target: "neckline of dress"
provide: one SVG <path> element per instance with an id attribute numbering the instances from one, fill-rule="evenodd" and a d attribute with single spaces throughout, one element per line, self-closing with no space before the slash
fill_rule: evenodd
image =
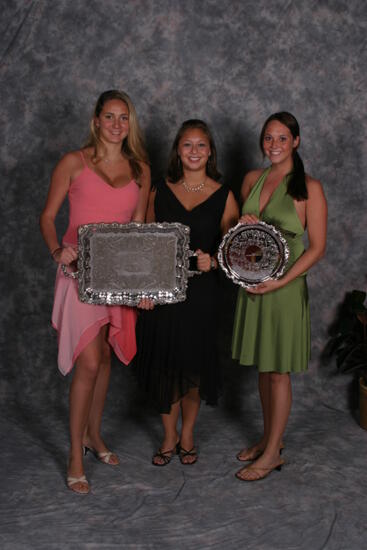
<path id="1" fill-rule="evenodd" d="M 259 217 L 261 217 L 265 210 L 271 202 L 273 199 L 278 190 L 282 185 L 286 179 L 288 175 L 286 174 L 279 183 L 278 185 L 273 191 L 270 196 L 268 200 L 261 210 L 260 209 L 260 203 L 261 193 L 267 177 L 270 172 L 271 168 L 272 167 L 268 167 L 261 175 L 259 179 L 263 178 L 261 182 L 261 186 L 258 198 L 258 205 Z"/>
<path id="2" fill-rule="evenodd" d="M 275 190 L 274 190 L 266 204 L 260 212 L 260 200 L 261 192 L 267 176 L 270 171 L 271 167 L 269 167 L 262 173 L 258 181 L 260 181 L 262 177 L 264 177 L 263 181 L 261 183 L 261 187 L 258 199 L 259 217 L 260 218 L 261 218 L 265 210 L 271 201 L 278 190 L 283 184 L 286 181 L 288 174 L 284 176 Z M 294 200 L 292 198 L 293 209 L 294 207 L 294 212 L 301 228 L 303 232 L 307 229 L 304 227 L 300 219 L 297 211 L 294 204 Z"/>
<path id="3" fill-rule="evenodd" d="M 125 188 L 131 184 L 132 183 L 136 183 L 134 178 L 133 178 L 127 183 L 122 186 L 118 187 L 115 187 L 110 184 L 101 176 L 91 168 L 85 163 L 83 167 L 83 169 L 78 176 L 74 179 L 72 183 L 79 179 L 85 170 L 88 170 L 94 175 L 98 178 L 98 180 L 111 189 L 116 190 L 120 190 Z"/>
<path id="4" fill-rule="evenodd" d="M 209 201 L 221 188 L 222 190 L 222 185 L 217 189 L 210 194 L 206 199 L 196 205 L 191 209 L 187 209 L 178 198 L 174 192 L 169 186 L 165 180 L 164 183 L 166 187 L 170 192 L 183 209 L 185 212 L 190 213 L 202 205 L 203 205 Z"/>

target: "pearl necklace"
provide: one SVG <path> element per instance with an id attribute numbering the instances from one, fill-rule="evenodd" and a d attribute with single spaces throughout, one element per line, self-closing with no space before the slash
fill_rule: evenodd
<path id="1" fill-rule="evenodd" d="M 204 188 L 206 181 L 206 176 L 205 179 L 199 184 L 195 186 L 191 186 L 187 184 L 185 180 L 182 181 L 182 184 L 184 188 L 187 192 L 198 192 Z"/>

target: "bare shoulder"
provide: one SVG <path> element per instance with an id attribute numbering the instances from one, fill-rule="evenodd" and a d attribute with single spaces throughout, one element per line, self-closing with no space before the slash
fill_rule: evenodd
<path id="1" fill-rule="evenodd" d="M 77 150 L 78 151 L 72 151 L 65 154 L 60 160 L 56 166 L 55 170 L 59 170 L 67 172 L 71 174 L 75 171 L 80 169 L 83 164 L 81 157 L 81 151 Z"/>
<path id="2" fill-rule="evenodd" d="M 244 177 L 243 181 L 243 185 L 245 184 L 251 188 L 253 187 L 253 186 L 263 173 L 263 169 L 256 169 L 248 172 Z"/>
<path id="3" fill-rule="evenodd" d="M 321 182 L 317 179 L 314 178 L 307 174 L 306 175 L 306 185 L 309 198 L 313 198 L 322 197 L 325 199 L 325 197 L 323 189 Z"/>
<path id="4" fill-rule="evenodd" d="M 241 188 L 241 198 L 244 203 L 251 191 L 256 182 L 259 178 L 263 172 L 263 170 L 261 169 L 257 169 L 251 171 L 246 174 L 243 180 Z"/>
<path id="5" fill-rule="evenodd" d="M 74 151 L 64 154 L 55 167 L 52 174 L 49 194 L 46 205 L 46 210 L 51 204 L 51 209 L 54 209 L 55 216 L 69 188 L 71 183 L 78 174 L 82 172 L 83 168 L 83 161 L 80 154 L 80 151 Z"/>
<path id="6" fill-rule="evenodd" d="M 139 164 L 141 168 L 144 175 L 150 175 L 150 165 L 147 163 L 143 161 L 139 161 Z"/>

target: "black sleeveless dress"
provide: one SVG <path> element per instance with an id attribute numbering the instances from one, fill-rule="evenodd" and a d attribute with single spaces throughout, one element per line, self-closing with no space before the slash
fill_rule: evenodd
<path id="1" fill-rule="evenodd" d="M 171 405 L 187 393 L 190 388 L 198 387 L 201 398 L 211 405 L 216 404 L 221 381 L 216 352 L 216 327 L 218 323 L 218 298 L 219 286 L 217 269 L 189 278 L 186 301 L 175 304 L 158 305 L 151 311 L 142 311 L 139 317 L 137 329 L 138 349 L 136 360 L 136 371 L 139 383 L 148 394 L 160 413 L 169 413 Z M 212 255 L 216 253 L 221 237 L 220 224 L 229 191 L 224 185 L 218 188 L 210 197 L 190 211 L 186 210 L 163 180 L 157 186 L 154 208 L 156 222 L 180 222 L 190 227 L 190 248 L 194 250 L 199 249 Z"/>

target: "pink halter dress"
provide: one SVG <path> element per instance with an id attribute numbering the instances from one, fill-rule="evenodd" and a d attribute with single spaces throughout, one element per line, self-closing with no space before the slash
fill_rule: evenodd
<path id="1" fill-rule="evenodd" d="M 128 364 L 136 353 L 135 327 L 136 319 L 136 309 L 125 306 L 115 306 L 93 305 L 83 303 L 78 299 L 77 280 L 65 277 L 59 265 L 56 278 L 54 302 L 52 316 L 52 325 L 58 332 L 59 351 L 58 356 L 58 366 L 62 374 L 66 374 L 70 372 L 78 356 L 97 335 L 102 326 L 109 324 L 108 340 L 118 357 L 123 363 Z M 88 167 L 81 151 L 84 168 L 71 184 L 69 190 L 69 226 L 63 238 L 63 245 L 77 246 L 77 226 L 88 223 L 111 222 L 127 223 L 131 221 L 138 200 L 139 190 L 137 183 L 133 180 L 121 188 L 114 188 L 102 179 L 98 174 Z"/>

